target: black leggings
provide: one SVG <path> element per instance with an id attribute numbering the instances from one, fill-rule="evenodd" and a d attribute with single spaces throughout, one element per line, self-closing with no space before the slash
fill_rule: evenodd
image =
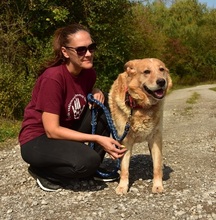
<path id="1" fill-rule="evenodd" d="M 23 160 L 30 164 L 32 167 L 38 171 L 39 174 L 45 178 L 58 180 L 59 179 L 86 178 L 92 176 L 96 171 L 100 165 L 103 159 L 105 152 L 101 146 L 95 144 L 94 150 L 84 143 L 75 141 L 54 139 L 47 138 L 45 134 L 28 142 L 21 146 L 21 153 Z M 87 108 L 80 122 L 75 125 L 74 124 L 72 129 L 85 133 L 91 133 L 92 129 L 91 124 L 91 111 Z M 101 108 L 98 112 L 98 117 L 96 133 L 105 136 L 109 136 L 110 132 L 105 116 Z"/>

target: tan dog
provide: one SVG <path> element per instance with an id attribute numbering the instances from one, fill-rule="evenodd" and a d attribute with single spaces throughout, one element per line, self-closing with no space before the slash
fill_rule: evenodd
<path id="1" fill-rule="evenodd" d="M 172 85 L 172 81 L 170 77 L 169 72 L 164 63 L 157 59 L 153 58 L 148 58 L 144 59 L 131 60 L 125 64 L 125 72 L 120 74 L 113 84 L 109 93 L 109 104 L 112 118 L 120 137 L 123 134 L 126 122 L 130 122 L 130 130 L 122 143 L 128 150 L 125 154 L 121 162 L 121 167 L 120 182 L 116 190 L 116 194 L 126 194 L 128 190 L 129 180 L 129 163 L 132 152 L 132 148 L 135 143 L 142 143 L 147 140 L 149 148 L 153 161 L 153 182 L 152 193 L 160 193 L 163 191 L 162 176 L 163 176 L 162 169 L 162 126 L 164 97 L 169 89 Z"/>

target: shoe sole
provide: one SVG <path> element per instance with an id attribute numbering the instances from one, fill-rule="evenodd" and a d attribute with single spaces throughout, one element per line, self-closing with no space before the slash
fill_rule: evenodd
<path id="1" fill-rule="evenodd" d="M 41 183 L 39 179 L 36 179 L 36 181 L 39 187 L 43 190 L 47 192 L 54 192 L 58 190 L 59 189 L 52 189 L 44 187 Z"/>
<path id="2" fill-rule="evenodd" d="M 92 178 L 96 181 L 105 182 L 109 182 L 118 181 L 119 179 L 120 178 L 110 179 L 103 179 L 98 177 L 94 177 Z"/>
<path id="3" fill-rule="evenodd" d="M 54 192 L 58 190 L 59 188 L 60 190 L 60 185 L 58 189 L 51 189 L 44 186 L 43 186 L 38 177 L 29 167 L 28 171 L 31 176 L 35 179 L 38 186 L 43 190 L 47 192 Z"/>

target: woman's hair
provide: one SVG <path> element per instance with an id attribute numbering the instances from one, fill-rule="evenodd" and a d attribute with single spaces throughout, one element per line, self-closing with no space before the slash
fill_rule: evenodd
<path id="1" fill-rule="evenodd" d="M 49 60 L 44 63 L 39 71 L 39 75 L 41 75 L 47 68 L 57 66 L 62 64 L 66 62 L 66 60 L 61 50 L 62 47 L 67 45 L 69 42 L 69 35 L 71 35 L 76 33 L 79 31 L 85 31 L 89 33 L 90 35 L 90 32 L 88 28 L 80 24 L 75 23 L 75 24 L 68 25 L 68 26 L 57 29 L 54 34 L 53 43 L 53 47 L 54 57 L 50 60 Z"/>

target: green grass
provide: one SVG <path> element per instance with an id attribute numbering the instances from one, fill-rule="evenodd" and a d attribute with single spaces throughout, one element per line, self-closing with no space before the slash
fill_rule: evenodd
<path id="1" fill-rule="evenodd" d="M 0 142 L 5 142 L 6 140 L 13 139 L 17 138 L 21 125 L 21 121 L 5 119 L 4 118 L 0 118 Z"/>
<path id="2" fill-rule="evenodd" d="M 193 108 L 192 105 L 197 103 L 198 99 L 200 98 L 200 94 L 196 92 L 195 92 L 190 96 L 192 97 L 189 97 L 186 101 L 187 104 L 189 104 L 186 108 L 185 106 L 183 113 L 182 111 L 182 115 L 187 115 L 192 116 L 193 114 L 193 110 L 192 112 Z"/>
<path id="3" fill-rule="evenodd" d="M 212 90 L 216 92 L 216 87 L 214 87 L 212 88 L 209 89 Z"/>
<path id="4" fill-rule="evenodd" d="M 198 99 L 200 98 L 200 94 L 196 92 L 194 92 L 191 97 L 187 99 L 186 103 L 190 104 L 194 104 L 197 103 Z"/>
<path id="5" fill-rule="evenodd" d="M 178 82 L 173 82 L 173 87 L 170 89 L 173 90 L 183 89 L 185 88 L 194 87 L 196 86 L 210 84 L 210 85 L 212 84 L 216 84 L 216 81 L 208 81 L 204 83 L 203 82 L 201 83 L 194 83 L 193 85 L 181 84 L 176 83 Z M 216 91 L 216 88 L 209 88 L 212 90 Z"/>

